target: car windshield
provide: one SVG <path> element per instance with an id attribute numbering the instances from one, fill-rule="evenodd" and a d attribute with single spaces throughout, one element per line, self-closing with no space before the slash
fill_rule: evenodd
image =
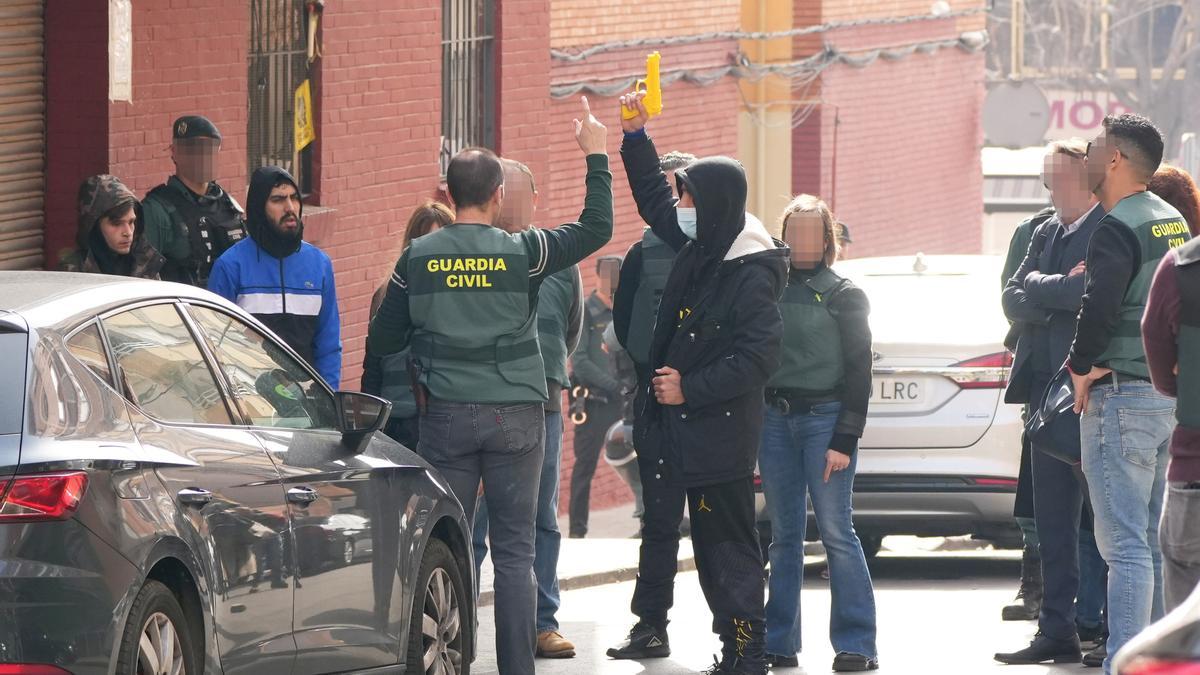
<path id="1" fill-rule="evenodd" d="M 19 434 L 21 430 L 22 414 L 25 398 L 24 394 L 27 342 L 27 333 L 8 333 L 0 332 L 0 435 Z M 0 463 L 5 463 L 5 458 L 0 457 Z"/>

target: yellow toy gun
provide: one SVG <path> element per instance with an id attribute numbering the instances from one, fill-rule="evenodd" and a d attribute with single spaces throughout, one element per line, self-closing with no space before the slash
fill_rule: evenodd
<path id="1" fill-rule="evenodd" d="M 661 58 L 660 53 L 656 51 L 648 55 L 646 59 L 646 78 L 637 80 L 635 84 L 635 91 L 645 91 L 643 103 L 650 117 L 661 114 L 663 107 L 660 72 L 660 64 Z M 639 113 L 637 109 L 622 108 L 622 119 L 634 119 Z"/>

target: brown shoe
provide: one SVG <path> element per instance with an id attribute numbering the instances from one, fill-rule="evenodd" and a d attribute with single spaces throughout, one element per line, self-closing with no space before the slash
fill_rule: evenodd
<path id="1" fill-rule="evenodd" d="M 536 656 L 543 658 L 573 658 L 575 655 L 575 646 L 555 630 L 540 632 L 537 638 L 537 645 Z"/>

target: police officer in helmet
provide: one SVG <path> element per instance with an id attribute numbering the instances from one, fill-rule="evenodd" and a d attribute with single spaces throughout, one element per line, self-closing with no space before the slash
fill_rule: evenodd
<path id="1" fill-rule="evenodd" d="M 167 259 L 161 274 L 162 279 L 205 287 L 214 261 L 226 250 L 245 237 L 244 210 L 216 181 L 216 161 L 222 138 L 216 126 L 204 116 L 190 115 L 178 118 L 173 124 L 171 155 L 177 171 L 165 183 L 152 189 L 143 200 L 146 236 L 150 244 Z"/>

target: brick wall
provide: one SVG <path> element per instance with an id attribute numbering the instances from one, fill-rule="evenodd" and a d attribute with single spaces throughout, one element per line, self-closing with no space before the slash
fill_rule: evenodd
<path id="1" fill-rule="evenodd" d="M 173 119 L 186 114 L 203 114 L 215 123 L 224 137 L 218 160 L 218 182 L 242 203 L 246 189 L 247 67 L 249 12 L 246 0 L 206 0 L 183 5 L 163 0 L 133 3 L 133 101 L 109 103 L 109 169 L 140 195 L 164 181 L 174 170 L 169 151 Z"/>
<path id="2" fill-rule="evenodd" d="M 664 37 L 695 34 L 719 30 L 735 30 L 739 22 L 740 2 L 727 0 L 710 0 L 698 3 L 693 0 L 661 0 L 657 2 L 646 2 L 642 0 L 616 0 L 604 3 L 597 3 L 590 0 L 553 0 L 550 27 L 551 46 L 555 48 L 581 47 L 612 41 L 621 41 L 645 37 Z"/>
<path id="3" fill-rule="evenodd" d="M 333 234 L 318 242 L 332 257 L 337 277 L 344 343 L 343 387 L 356 389 L 360 375 L 371 294 L 386 278 L 399 255 L 404 226 L 412 209 L 434 193 L 439 175 L 437 160 L 441 123 L 441 3 L 437 0 L 399 3 L 389 0 L 358 0 L 353 3 L 329 3 L 324 14 L 322 81 L 320 122 L 321 206 L 335 209 Z"/>
<path id="4" fill-rule="evenodd" d="M 982 188 L 979 148 L 982 144 L 980 114 L 984 93 L 984 56 L 950 48 L 927 54 L 917 53 L 895 61 L 880 59 L 862 69 L 840 64 L 822 73 L 820 84 L 821 107 L 793 136 L 793 184 L 797 192 L 815 191 L 833 205 L 837 215 L 852 227 L 854 257 L 925 253 L 976 253 L 981 250 Z M 861 51 L 916 42 L 957 38 L 963 26 L 952 18 L 903 24 L 838 29 L 825 33 L 827 41 L 843 51 Z M 848 6 L 859 7 L 863 2 L 826 2 L 824 20 L 843 17 Z M 928 12 L 921 2 L 896 2 L 890 9 L 896 16 Z M 956 11 L 979 3 L 954 3 Z M 873 3 L 888 10 L 890 3 Z"/>

